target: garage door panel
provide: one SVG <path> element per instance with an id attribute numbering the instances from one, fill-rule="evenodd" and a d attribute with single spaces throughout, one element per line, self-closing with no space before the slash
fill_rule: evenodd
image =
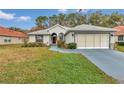
<path id="1" fill-rule="evenodd" d="M 80 47 L 85 47 L 85 35 L 83 34 L 78 34 L 77 37 L 77 43 L 78 41 L 77 46 Z"/>
<path id="2" fill-rule="evenodd" d="M 94 34 L 94 47 L 100 48 L 101 46 L 101 42 L 100 37 L 101 39 L 101 34 Z"/>
<path id="3" fill-rule="evenodd" d="M 94 35 L 92 34 L 86 34 L 86 47 L 90 47 L 89 48 L 94 46 Z"/>
<path id="4" fill-rule="evenodd" d="M 102 34 L 101 37 L 101 47 L 106 47 L 104 48 L 109 47 L 109 34 Z"/>
<path id="5" fill-rule="evenodd" d="M 77 47 L 82 48 L 109 48 L 109 34 L 77 34 Z"/>

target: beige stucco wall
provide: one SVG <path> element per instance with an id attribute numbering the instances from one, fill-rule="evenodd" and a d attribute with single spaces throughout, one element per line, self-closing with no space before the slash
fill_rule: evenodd
<path id="1" fill-rule="evenodd" d="M 3 36 L 0 36 L 0 44 L 4 44 L 4 41 Z"/>
<path id="2" fill-rule="evenodd" d="M 50 36 L 48 35 L 44 35 L 43 38 L 43 43 L 49 45 L 50 45 L 51 41 L 50 43 Z"/>
<path id="3" fill-rule="evenodd" d="M 70 43 L 74 42 L 74 36 L 72 36 L 72 33 L 74 35 L 74 32 L 69 32 L 65 37 L 65 41 L 67 44 Z"/>
<path id="4" fill-rule="evenodd" d="M 36 42 L 36 40 L 35 35 L 29 35 L 29 42 Z"/>
<path id="5" fill-rule="evenodd" d="M 55 26 L 57 27 L 54 27 L 50 29 L 49 30 L 50 35 L 43 35 L 43 43 L 47 44 L 51 44 L 52 43 L 51 40 L 51 36 L 49 36 L 53 33 L 56 33 L 58 38 L 56 39 L 59 39 L 59 34 L 61 33 L 65 34 L 66 32 L 67 31 L 63 28 L 59 26 Z M 35 35 L 29 35 L 29 42 L 36 42 L 36 40 Z"/>
<path id="6" fill-rule="evenodd" d="M 0 44 L 13 44 L 24 43 L 24 38 L 12 37 L 0 36 Z M 11 42 L 4 42 L 5 39 L 11 39 Z"/>
<path id="7" fill-rule="evenodd" d="M 111 41 L 109 42 L 113 43 L 118 42 L 118 36 L 111 36 Z"/>

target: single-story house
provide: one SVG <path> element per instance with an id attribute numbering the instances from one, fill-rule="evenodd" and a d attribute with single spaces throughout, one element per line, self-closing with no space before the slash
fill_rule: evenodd
<path id="1" fill-rule="evenodd" d="M 13 44 L 24 43 L 24 41 L 27 37 L 27 35 L 25 33 L 21 32 L 19 32 L 12 30 L 9 29 L 4 27 L 0 27 L 0 44 Z"/>
<path id="2" fill-rule="evenodd" d="M 113 36 L 116 42 L 124 42 L 124 26 L 117 26 L 113 28 L 117 30 L 117 31 L 113 33 Z"/>
<path id="3" fill-rule="evenodd" d="M 69 27 L 62 26 L 58 24 L 56 24 L 56 25 L 49 28 L 48 29 L 40 30 L 33 32 L 28 33 L 29 37 L 29 42 L 42 42 L 48 45 L 55 44 L 57 44 L 57 40 L 61 40 L 65 41 L 66 44 L 71 43 L 73 42 L 77 44 L 77 48 L 80 49 L 97 49 L 101 48 L 99 49 L 108 48 L 106 49 L 110 48 L 111 42 L 111 34 L 109 34 L 116 31 L 116 30 L 112 28 L 101 27 L 99 26 L 88 25 L 84 24 L 74 27 L 71 28 Z M 112 43 L 114 43 L 113 41 Z"/>

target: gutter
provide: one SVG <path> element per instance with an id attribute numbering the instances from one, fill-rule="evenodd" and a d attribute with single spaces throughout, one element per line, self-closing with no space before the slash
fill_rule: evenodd
<path id="1" fill-rule="evenodd" d="M 116 30 L 114 31 L 115 30 L 110 31 L 98 30 L 69 30 L 65 33 L 65 37 L 69 32 L 108 32 L 108 33 L 112 32 L 116 32 Z"/>

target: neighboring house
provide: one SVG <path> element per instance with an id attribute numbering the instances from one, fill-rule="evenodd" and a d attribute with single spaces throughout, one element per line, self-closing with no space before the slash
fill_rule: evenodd
<path id="1" fill-rule="evenodd" d="M 0 27 L 0 44 L 13 44 L 24 43 L 24 41 L 27 37 L 27 35 L 26 34 L 22 32 L 18 32 L 13 30 L 7 29 L 9 28 Z"/>
<path id="2" fill-rule="evenodd" d="M 124 26 L 117 26 L 113 28 L 117 30 L 117 32 L 115 32 L 114 31 L 113 36 L 116 42 L 124 42 Z"/>
<path id="3" fill-rule="evenodd" d="M 111 28 L 107 28 L 98 26 L 89 25 L 85 25 L 85 24 L 74 27 L 71 28 L 62 26 L 58 24 L 56 25 L 44 30 L 39 30 L 34 32 L 28 33 L 29 37 L 29 42 L 42 42 L 48 45 L 55 44 L 57 44 L 57 40 L 62 40 L 66 42 L 67 44 L 70 43 L 75 42 L 77 44 L 77 48 L 80 49 L 80 48 L 85 49 L 94 49 L 101 48 L 99 49 L 104 48 L 110 48 L 111 42 L 111 38 L 110 34 L 111 32 L 115 32 L 116 30 Z M 114 43 L 113 41 L 112 43 Z"/>

